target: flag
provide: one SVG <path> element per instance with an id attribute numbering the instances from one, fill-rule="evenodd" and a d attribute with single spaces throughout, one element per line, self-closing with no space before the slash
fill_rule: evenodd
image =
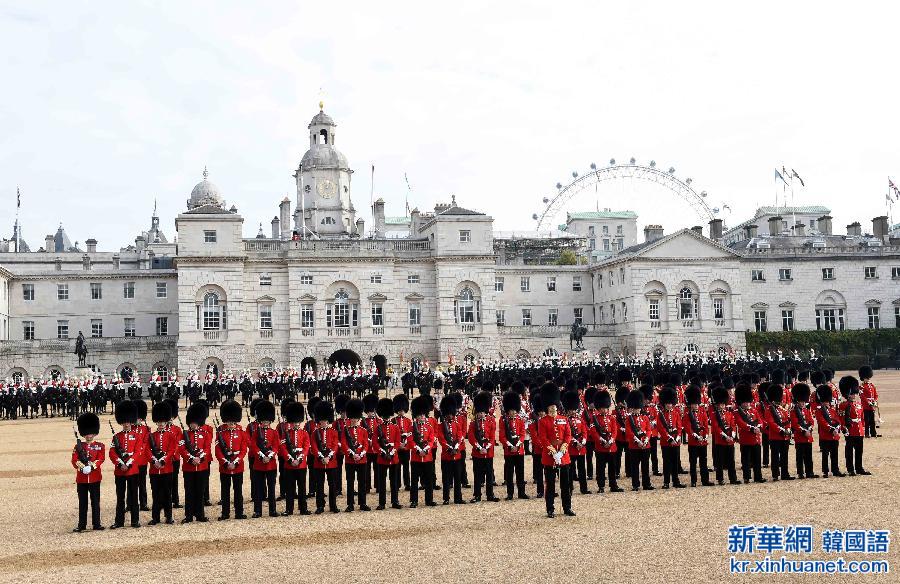
<path id="1" fill-rule="evenodd" d="M 889 179 L 889 191 L 893 192 L 898 201 L 900 201 L 900 189 L 894 184 L 890 178 Z"/>
<path id="2" fill-rule="evenodd" d="M 786 177 L 789 179 L 791 178 L 790 173 L 787 172 L 784 166 L 782 166 L 782 170 L 781 175 L 782 173 L 783 178 Z"/>
<path id="3" fill-rule="evenodd" d="M 21 207 L 21 195 L 19 187 L 17 187 L 17 209 Z"/>
<path id="4" fill-rule="evenodd" d="M 802 179 L 792 167 L 791 172 L 792 177 L 796 178 L 800 181 L 801 185 L 801 186 L 805 187 L 805 183 Z"/>
<path id="5" fill-rule="evenodd" d="M 776 179 L 780 179 L 784 184 L 786 186 L 787 186 L 787 182 L 782 174 L 776 168 L 775 171 Z"/>

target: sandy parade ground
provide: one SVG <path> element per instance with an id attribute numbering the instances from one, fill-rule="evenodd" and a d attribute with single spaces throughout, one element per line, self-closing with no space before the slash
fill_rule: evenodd
<path id="1" fill-rule="evenodd" d="M 838 478 L 633 493 L 623 477 L 624 493 L 575 495 L 573 505 L 578 517 L 547 519 L 542 500 L 443 506 L 375 512 L 217 522 L 219 507 L 206 508 L 210 523 L 148 527 L 149 513 L 142 514 L 143 528 L 73 534 L 77 508 L 73 471 L 69 461 L 74 440 L 69 419 L 0 421 L 0 530 L 7 544 L 0 551 L 0 581 L 77 581 L 132 582 L 140 580 L 214 582 L 226 581 L 411 582 L 675 582 L 766 581 L 773 577 L 758 575 L 733 576 L 729 571 L 728 527 L 733 524 L 811 524 L 816 531 L 813 554 L 788 557 L 803 559 L 834 559 L 821 550 L 821 532 L 826 529 L 891 529 L 894 539 L 900 531 L 900 431 L 900 371 L 878 371 L 874 380 L 879 388 L 884 437 L 865 441 L 865 466 L 874 476 Z M 876 576 L 777 576 L 777 581 L 897 582 L 896 574 Z M 114 501 L 112 466 L 106 461 L 102 489 L 103 525 L 112 524 Z M 894 573 L 900 566 L 897 541 L 892 541 L 889 554 L 844 554 L 847 559 L 885 559 Z M 108 416 L 101 416 L 101 441 L 109 446 Z M 213 503 L 218 499 L 219 484 L 215 468 L 210 482 Z M 245 509 L 250 513 L 249 480 L 244 479 Z M 502 454 L 495 458 L 498 482 L 502 482 Z M 818 446 L 814 447 L 815 472 L 821 472 Z M 408 504 L 408 493 L 401 492 L 401 503 Z M 175 510 L 176 522 L 183 517 L 183 510 Z M 654 486 L 661 487 L 661 477 L 654 477 Z M 760 560 L 764 553 L 743 557 Z M 789 466 L 794 474 L 793 447 Z M 840 467 L 844 469 L 842 441 Z"/>

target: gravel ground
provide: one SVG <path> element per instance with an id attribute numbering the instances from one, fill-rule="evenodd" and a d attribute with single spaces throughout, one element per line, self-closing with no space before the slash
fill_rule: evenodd
<path id="1" fill-rule="evenodd" d="M 15 582 L 65 580 L 120 582 L 147 580 L 223 582 L 277 579 L 370 582 L 438 581 L 443 582 L 637 582 L 641 580 L 703 582 L 769 580 L 765 575 L 736 577 L 729 574 L 726 532 L 730 524 L 810 524 L 815 527 L 818 550 L 822 530 L 830 528 L 887 529 L 900 533 L 898 488 L 900 484 L 897 421 L 900 417 L 900 372 L 878 372 L 876 379 L 881 396 L 884 437 L 865 442 L 865 461 L 874 476 L 633 493 L 574 495 L 575 518 L 546 519 L 542 500 L 519 501 L 361 513 L 219 522 L 71 534 L 76 519 L 77 501 L 69 459 L 73 441 L 71 423 L 64 419 L 0 421 L 0 528 L 10 546 L 0 551 L 0 581 Z M 103 525 L 112 524 L 114 501 L 112 469 L 107 463 L 102 491 Z M 896 576 L 829 576 L 828 581 L 896 582 Z M 900 569 L 897 541 L 892 543 L 890 554 L 881 557 Z M 778 581 L 816 581 L 822 577 L 781 577 Z M 219 487 L 214 470 L 210 496 L 216 501 Z M 109 431 L 103 418 L 101 440 L 109 445 Z M 820 550 L 804 559 L 829 559 Z M 502 477 L 502 455 L 496 459 L 498 477 Z M 401 503 L 408 503 L 408 494 L 401 492 Z M 818 448 L 813 457 L 819 473 Z M 216 507 L 207 512 L 213 517 L 219 515 Z M 245 496 L 249 496 L 249 481 L 245 479 Z"/>

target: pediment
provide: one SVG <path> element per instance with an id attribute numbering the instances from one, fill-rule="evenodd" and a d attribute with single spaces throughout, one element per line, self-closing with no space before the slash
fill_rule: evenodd
<path id="1" fill-rule="evenodd" d="M 381 302 L 385 301 L 389 298 L 388 297 L 381 293 L 376 293 L 366 297 L 371 301 L 381 301 Z"/>
<path id="2" fill-rule="evenodd" d="M 300 302 L 301 301 L 316 301 L 317 297 L 311 294 L 307 293 L 305 293 L 299 297 Z"/>
<path id="3" fill-rule="evenodd" d="M 751 305 L 751 308 L 758 309 L 766 309 L 770 306 L 767 303 L 759 302 Z"/>
<path id="4" fill-rule="evenodd" d="M 713 259 L 733 259 L 739 257 L 736 253 L 711 240 L 696 234 L 688 229 L 663 238 L 638 251 L 635 255 L 638 257 L 655 258 Z"/>
<path id="5" fill-rule="evenodd" d="M 258 298 L 257 301 L 259 303 L 272 303 L 276 301 L 277 300 L 273 297 L 269 295 L 265 295 L 263 296 Z"/>
<path id="6" fill-rule="evenodd" d="M 409 301 L 420 301 L 424 300 L 425 297 L 421 294 L 416 292 L 413 292 L 404 297 L 406 298 L 405 299 Z"/>
<path id="7" fill-rule="evenodd" d="M 779 306 L 781 308 L 794 308 L 797 306 L 796 303 L 789 301 L 785 301 L 787 302 L 780 303 Z"/>

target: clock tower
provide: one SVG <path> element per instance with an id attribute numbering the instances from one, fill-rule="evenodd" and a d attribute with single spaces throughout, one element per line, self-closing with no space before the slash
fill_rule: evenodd
<path id="1" fill-rule="evenodd" d="M 295 215 L 295 228 L 302 234 L 308 237 L 313 233 L 321 237 L 337 237 L 355 235 L 355 211 L 350 198 L 351 179 L 352 171 L 349 167 L 346 157 L 335 148 L 335 124 L 332 118 L 323 112 L 323 103 L 319 102 L 320 110 L 312 119 L 308 126 L 310 145 L 294 175 L 297 187 L 297 211 Z"/>

